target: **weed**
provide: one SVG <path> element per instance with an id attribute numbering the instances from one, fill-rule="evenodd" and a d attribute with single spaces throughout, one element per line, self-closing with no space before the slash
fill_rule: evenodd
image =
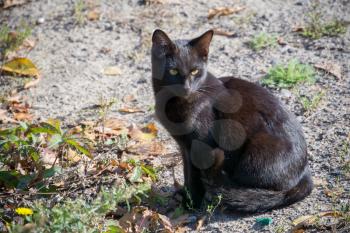
<path id="1" fill-rule="evenodd" d="M 0 60 L 4 61 L 9 52 L 12 52 L 16 50 L 19 46 L 23 44 L 24 40 L 29 36 L 31 35 L 32 31 L 29 25 L 24 23 L 23 23 L 13 31 L 6 25 L 1 27 L 0 30 Z"/>
<path id="2" fill-rule="evenodd" d="M 309 97 L 304 96 L 300 96 L 299 99 L 305 111 L 308 112 L 314 111 L 318 106 L 321 101 L 325 95 L 325 91 L 320 91 L 316 93 L 316 94 L 309 98 Z"/>
<path id="3" fill-rule="evenodd" d="M 84 0 L 78 0 L 75 2 L 74 11 L 74 15 L 76 24 L 81 25 L 83 25 L 85 22 L 85 18 L 84 11 L 86 7 L 85 2 Z"/>
<path id="4" fill-rule="evenodd" d="M 209 222 L 215 210 L 220 204 L 222 200 L 222 195 L 219 195 L 215 198 L 214 198 L 213 202 L 207 205 L 207 207 L 206 211 L 209 216 L 208 219 Z"/>
<path id="5" fill-rule="evenodd" d="M 343 165 L 343 167 L 342 167 L 345 174 L 348 175 L 350 174 L 350 144 L 349 140 L 344 140 L 342 144 L 342 147 L 339 153 L 341 161 L 341 162 Z"/>
<path id="6" fill-rule="evenodd" d="M 0 131 L 0 161 L 4 166 L 5 170 L 0 171 L 0 183 L 9 188 L 27 189 L 34 186 L 39 189 L 44 187 L 43 179 L 53 176 L 57 169 L 54 167 L 56 160 L 55 161 L 50 169 L 45 169 L 41 161 L 42 154 L 47 150 L 51 150 L 56 152 L 56 159 L 61 156 L 65 156 L 69 148 L 77 151 L 91 158 L 91 155 L 84 142 L 84 139 L 80 138 L 76 135 L 72 134 L 68 131 L 64 131 L 61 129 L 60 122 L 56 120 L 51 121 L 38 124 L 29 124 L 21 122 L 20 125 L 13 128 L 7 129 Z"/>
<path id="7" fill-rule="evenodd" d="M 286 232 L 285 226 L 283 225 L 279 225 L 275 227 L 274 230 L 275 233 L 282 233 Z"/>
<path id="8" fill-rule="evenodd" d="M 107 99 L 101 96 L 100 98 L 99 105 L 99 112 L 98 110 L 99 117 L 99 121 L 98 121 L 102 128 L 102 135 L 105 135 L 104 131 L 105 127 L 105 123 L 108 115 L 113 105 L 117 102 L 115 98 L 109 99 Z M 102 136 L 102 144 L 106 143 L 105 142 L 104 140 L 104 136 Z"/>
<path id="9" fill-rule="evenodd" d="M 300 83 L 307 82 L 315 82 L 315 71 L 313 67 L 309 65 L 302 64 L 296 60 L 290 60 L 286 66 L 282 65 L 277 65 L 273 67 L 269 70 L 267 75 L 262 81 L 263 84 L 270 86 L 282 88 L 289 88 L 294 86 Z"/>
<path id="10" fill-rule="evenodd" d="M 110 211 L 114 211 L 119 204 L 128 203 L 133 197 L 146 194 L 150 189 L 150 184 L 142 183 L 144 184 L 132 185 L 121 185 L 117 188 L 107 189 L 102 189 L 102 190 L 93 201 L 89 202 L 81 198 L 73 200 L 67 200 L 50 208 L 42 203 L 36 202 L 33 207 L 34 214 L 30 216 L 26 216 L 23 220 L 21 224 L 13 222 L 9 225 L 9 232 L 23 232 L 28 226 L 32 226 L 36 231 L 34 232 L 105 232 L 101 229 L 108 230 L 110 222 L 106 220 L 106 216 Z"/>
<path id="11" fill-rule="evenodd" d="M 264 32 L 261 32 L 253 37 L 251 41 L 250 40 L 249 45 L 253 50 L 258 51 L 269 47 L 273 47 L 277 44 L 277 40 L 276 36 L 270 35 Z"/>
<path id="12" fill-rule="evenodd" d="M 308 15 L 307 23 L 306 27 L 302 30 L 301 35 L 308 37 L 312 39 L 318 39 L 324 36 L 338 36 L 338 35 L 346 33 L 347 28 L 346 27 L 346 23 L 336 19 L 334 19 L 328 22 L 325 22 L 321 19 L 323 18 L 323 14 L 318 10 L 318 4 L 314 5 L 311 11 Z"/>

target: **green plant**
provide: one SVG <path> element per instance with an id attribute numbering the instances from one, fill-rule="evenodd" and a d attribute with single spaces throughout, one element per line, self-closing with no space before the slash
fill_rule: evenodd
<path id="1" fill-rule="evenodd" d="M 283 225 L 279 225 L 275 227 L 274 230 L 275 233 L 282 233 L 286 232 L 285 226 Z"/>
<path id="2" fill-rule="evenodd" d="M 338 35 L 346 33 L 347 28 L 346 27 L 346 23 L 342 21 L 336 19 L 330 20 L 332 21 L 325 22 L 322 20 L 323 16 L 323 14 L 319 11 L 319 7 L 317 3 L 316 5 L 314 5 L 311 11 L 307 16 L 308 16 L 307 20 L 307 24 L 303 30 L 301 31 L 301 35 L 314 39 L 318 39 L 324 36 L 338 36 Z"/>
<path id="3" fill-rule="evenodd" d="M 44 122 L 37 124 L 29 124 L 22 122 L 18 126 L 0 131 L 0 163 L 2 166 L 0 173 L 0 185 L 2 184 L 9 188 L 27 189 L 34 186 L 38 189 L 44 188 L 44 179 L 54 175 L 57 169 L 54 167 L 56 160 L 50 169 L 45 169 L 40 158 L 48 149 L 56 152 L 56 159 L 61 156 L 65 156 L 69 148 L 73 149 L 91 158 L 92 156 L 83 139 L 74 134 L 69 131 L 65 131 L 61 129 L 60 122 L 56 120 L 52 120 L 51 122 Z"/>
<path id="4" fill-rule="evenodd" d="M 249 45 L 253 50 L 258 51 L 262 49 L 275 46 L 277 44 L 277 40 L 276 36 L 270 35 L 264 32 L 261 32 L 253 37 L 249 43 Z"/>
<path id="5" fill-rule="evenodd" d="M 219 195 L 215 198 L 214 198 L 213 202 L 207 205 L 207 207 L 206 211 L 209 216 L 208 218 L 209 222 L 215 210 L 220 204 L 222 200 L 222 195 Z"/>
<path id="6" fill-rule="evenodd" d="M 105 132 L 105 123 L 108 115 L 112 107 L 117 101 L 115 98 L 109 99 L 107 99 L 102 96 L 101 95 L 99 102 L 99 112 L 98 110 L 99 117 L 99 121 L 98 121 L 102 128 L 102 144 L 105 144 L 104 135 L 105 135 L 104 130 Z"/>
<path id="7" fill-rule="evenodd" d="M 0 60 L 5 60 L 5 59 L 9 52 L 12 52 L 16 50 L 19 46 L 23 44 L 24 40 L 29 36 L 31 35 L 32 31 L 29 25 L 24 23 L 23 23 L 13 31 L 6 25 L 0 27 Z"/>
<path id="8" fill-rule="evenodd" d="M 131 185 L 123 184 L 116 188 L 107 189 L 103 188 L 92 201 L 87 201 L 81 198 L 64 200 L 62 203 L 57 204 L 50 208 L 42 202 L 36 202 L 32 208 L 34 212 L 34 214 L 30 216 L 26 216 L 22 219 L 22 223 L 13 221 L 9 226 L 9 232 L 26 232 L 25 230 L 30 226 L 37 232 L 51 232 L 55 233 L 64 232 L 102 232 L 105 230 L 110 229 L 111 223 L 116 224 L 114 220 L 112 223 L 105 217 L 109 213 L 115 211 L 117 206 L 125 203 L 130 206 L 129 202 L 133 197 L 142 195 L 146 197 L 151 187 L 149 183 L 141 183 L 143 184 Z"/>
<path id="9" fill-rule="evenodd" d="M 77 0 L 75 3 L 74 8 L 74 12 L 75 22 L 79 25 L 80 25 L 84 24 L 85 20 L 84 9 L 85 11 L 86 5 L 84 0 Z"/>
<path id="10" fill-rule="evenodd" d="M 287 65 L 277 65 L 269 69 L 267 76 L 262 80 L 263 84 L 270 86 L 283 88 L 287 88 L 292 87 L 300 83 L 307 82 L 315 82 L 315 72 L 313 67 L 309 65 L 302 64 L 296 60 L 290 60 Z"/>
<path id="11" fill-rule="evenodd" d="M 320 91 L 318 92 L 310 98 L 305 96 L 300 96 L 299 99 L 305 111 L 309 112 L 315 110 L 318 106 L 321 101 L 325 95 L 325 91 Z"/>

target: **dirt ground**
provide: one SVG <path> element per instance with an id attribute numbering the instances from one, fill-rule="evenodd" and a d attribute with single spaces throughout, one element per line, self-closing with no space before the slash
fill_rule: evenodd
<path id="1" fill-rule="evenodd" d="M 35 48 L 27 55 L 40 69 L 43 78 L 37 86 L 20 93 L 29 99 L 34 114 L 42 120 L 50 118 L 58 118 L 68 125 L 85 120 L 98 118 L 94 107 L 99 103 L 101 97 L 119 100 L 113 107 L 110 115 L 126 119 L 131 122 L 144 123 L 156 121 L 153 110 L 154 102 L 151 86 L 151 70 L 150 57 L 151 35 L 156 28 L 160 28 L 169 34 L 171 38 L 192 38 L 211 28 L 218 28 L 235 34 L 231 37 L 215 36 L 211 45 L 209 61 L 209 70 L 217 76 L 234 76 L 258 83 L 272 65 L 284 63 L 294 58 L 311 65 L 327 62 L 338 64 L 342 71 L 342 77 L 335 77 L 330 73 L 318 71 L 316 84 L 310 85 L 299 86 L 299 94 L 309 96 L 320 90 L 324 90 L 326 94 L 317 108 L 311 112 L 305 112 L 295 91 L 271 89 L 297 117 L 302 124 L 308 145 L 311 169 L 317 184 L 312 194 L 303 201 L 287 208 L 270 212 L 260 216 L 240 217 L 215 213 L 209 224 L 203 228 L 203 232 L 283 232 L 290 229 L 292 220 L 302 215 L 312 214 L 332 209 L 336 206 L 349 200 L 350 178 L 343 173 L 342 166 L 341 151 L 350 133 L 350 30 L 338 37 L 326 37 L 316 40 L 301 37 L 292 29 L 303 25 L 314 1 L 298 0 L 263 0 L 259 1 L 247 0 L 215 0 L 207 1 L 163 0 L 161 5 L 152 0 L 149 6 L 137 0 L 106 0 L 94 1 L 101 13 L 100 19 L 95 21 L 86 20 L 82 25 L 77 24 L 74 12 L 74 1 L 70 0 L 51 1 L 42 0 L 0 11 L 0 21 L 13 27 L 23 21 L 35 23 L 32 36 L 37 40 Z M 326 20 L 334 17 L 350 22 L 350 2 L 346 0 L 326 0 L 319 3 Z M 275 34 L 283 38 L 285 44 L 257 52 L 248 47 L 247 43 L 251 37 L 262 31 Z M 246 8 L 239 13 L 208 20 L 208 9 L 222 6 L 242 6 Z M 131 93 L 136 99 L 136 106 L 145 111 L 139 113 L 123 114 L 116 111 L 124 105 L 122 99 Z M 274 222 L 269 226 L 262 228 L 255 224 L 256 217 L 271 217 Z M 177 150 L 173 141 L 159 124 L 161 138 L 170 146 L 173 151 Z M 159 186 L 171 185 L 171 171 L 164 171 L 161 175 Z M 118 66 L 120 74 L 113 76 L 104 75 L 103 69 L 111 66 Z M 12 83 L 2 79 L 0 91 L 4 91 Z M 176 166 L 177 176 L 181 181 L 181 166 Z M 335 197 L 328 193 L 336 193 L 341 190 L 340 194 Z"/>

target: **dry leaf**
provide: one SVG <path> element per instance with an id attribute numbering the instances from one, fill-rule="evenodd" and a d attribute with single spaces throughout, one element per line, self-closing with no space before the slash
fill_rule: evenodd
<path id="1" fill-rule="evenodd" d="M 91 21 L 95 21 L 100 19 L 100 15 L 101 15 L 100 11 L 99 11 L 96 9 L 89 11 L 87 15 L 87 19 Z"/>
<path id="2" fill-rule="evenodd" d="M 77 152 L 78 151 L 72 150 L 70 147 L 67 152 L 67 159 L 71 162 L 75 163 L 79 162 L 82 158 Z"/>
<path id="3" fill-rule="evenodd" d="M 323 179 L 318 177 L 314 177 L 313 180 L 314 185 L 317 186 L 326 186 L 328 184 L 326 180 Z"/>
<path id="4" fill-rule="evenodd" d="M 33 115 L 32 115 L 28 113 L 18 112 L 20 113 L 13 113 L 15 119 L 19 121 L 31 121 L 33 119 Z"/>
<path id="5" fill-rule="evenodd" d="M 154 124 L 155 123 L 149 123 L 147 126 L 141 129 L 139 128 L 134 124 L 132 124 L 129 128 L 129 135 L 131 139 L 138 141 L 143 141 L 150 140 L 154 139 L 157 135 L 157 130 Z"/>
<path id="6" fill-rule="evenodd" d="M 57 158 L 57 153 L 56 153 L 53 151 L 49 149 L 43 149 L 41 153 L 40 154 L 40 159 L 45 167 L 48 168 L 52 167 L 52 166 L 56 160 Z"/>
<path id="7" fill-rule="evenodd" d="M 107 135 L 113 135 L 117 136 L 123 134 L 127 134 L 128 132 L 127 124 L 125 121 L 115 118 L 109 118 L 111 119 L 107 119 L 104 123 L 103 126 L 99 126 L 94 128 L 96 132 Z"/>
<path id="8" fill-rule="evenodd" d="M 104 74 L 110 76 L 114 76 L 122 74 L 122 70 L 119 67 L 115 66 L 109 66 L 111 67 L 106 67 L 103 71 Z"/>
<path id="9" fill-rule="evenodd" d="M 127 147 L 127 152 L 135 154 L 142 155 L 157 156 L 162 155 L 166 153 L 166 150 L 164 146 L 159 142 L 153 141 L 149 141 L 151 142 L 144 142 L 135 144 Z"/>
<path id="10" fill-rule="evenodd" d="M 235 34 L 235 32 L 229 32 L 225 30 L 217 28 L 215 29 L 214 30 L 214 34 L 216 35 L 229 37 L 233 37 Z"/>
<path id="11" fill-rule="evenodd" d="M 135 95 L 129 94 L 131 95 L 125 95 L 123 98 L 123 102 L 126 103 L 135 101 L 137 99 L 133 96 Z"/>
<path id="12" fill-rule="evenodd" d="M 322 62 L 324 63 L 319 63 L 314 65 L 315 68 L 322 70 L 331 74 L 336 77 L 336 78 L 341 79 L 342 75 L 341 65 L 330 62 Z"/>
<path id="13" fill-rule="evenodd" d="M 206 216 L 206 215 L 202 216 L 201 216 L 197 222 L 196 227 L 196 231 L 199 231 L 203 226 L 205 222 L 207 217 Z"/>
<path id="14" fill-rule="evenodd" d="M 139 232 L 143 232 L 143 230 L 147 230 L 151 232 L 156 232 L 160 231 L 166 233 L 173 233 L 174 231 L 171 223 L 167 217 L 151 210 L 146 207 L 140 207 L 142 206 L 133 208 L 131 212 L 126 213 L 119 221 L 120 226 L 128 233 Z"/>
<path id="15" fill-rule="evenodd" d="M 6 8 L 11 7 L 16 5 L 20 5 L 25 3 L 29 1 L 27 0 L 4 0 L 3 4 L 3 8 Z"/>
<path id="16" fill-rule="evenodd" d="M 294 226 L 303 225 L 309 225 L 314 223 L 318 218 L 326 216 L 339 217 L 340 215 L 340 213 L 336 211 L 326 211 L 328 212 L 323 212 L 313 215 L 309 215 L 301 216 L 296 219 L 292 221 L 292 223 Z"/>
<path id="17" fill-rule="evenodd" d="M 208 18 L 209 20 L 215 17 L 216 16 L 224 16 L 232 14 L 237 13 L 245 9 L 245 7 L 216 7 L 218 8 L 209 9 L 208 16 Z"/>
<path id="18" fill-rule="evenodd" d="M 278 37 L 277 39 L 277 43 L 280 45 L 285 45 L 288 43 L 284 41 L 283 37 Z"/>
<path id="19" fill-rule="evenodd" d="M 16 58 L 4 64 L 1 68 L 2 71 L 5 71 L 10 73 L 19 74 L 17 75 L 32 76 L 37 77 L 39 76 L 39 72 L 35 65 L 32 62 L 32 61 L 27 58 Z"/>
<path id="20" fill-rule="evenodd" d="M 138 108 L 126 107 L 120 109 L 117 111 L 124 113 L 135 113 L 144 112 L 144 111 Z"/>
<path id="21" fill-rule="evenodd" d="M 33 87 L 37 85 L 41 80 L 41 76 L 39 75 L 37 79 L 27 82 L 24 86 L 24 89 L 28 89 Z"/>

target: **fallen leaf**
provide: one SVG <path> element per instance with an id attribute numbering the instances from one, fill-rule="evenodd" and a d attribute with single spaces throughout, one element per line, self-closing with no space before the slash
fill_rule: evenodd
<path id="1" fill-rule="evenodd" d="M 324 63 L 319 63 L 314 65 L 315 68 L 325 71 L 328 73 L 332 74 L 334 76 L 339 79 L 341 79 L 342 75 L 341 65 L 330 62 L 322 62 Z"/>
<path id="2" fill-rule="evenodd" d="M 129 128 L 129 135 L 131 139 L 138 141 L 143 141 L 150 140 L 154 139 L 157 135 L 157 130 L 153 123 L 149 123 L 151 124 L 145 125 L 147 126 L 141 129 L 137 126 L 134 124 L 132 124 Z"/>
<path id="3" fill-rule="evenodd" d="M 297 25 L 299 26 L 295 26 L 292 28 L 292 32 L 303 32 L 304 31 L 304 27 Z"/>
<path id="4" fill-rule="evenodd" d="M 200 230 L 203 226 L 207 218 L 205 214 L 204 216 L 201 216 L 197 222 L 196 225 L 196 230 L 197 232 L 200 231 Z"/>
<path id="5" fill-rule="evenodd" d="M 41 80 L 41 76 L 39 74 L 38 78 L 28 82 L 24 85 L 24 89 L 28 89 L 33 87 L 37 85 Z"/>
<path id="6" fill-rule="evenodd" d="M 110 76 L 114 76 L 122 74 L 122 70 L 119 67 L 115 66 L 109 66 L 111 67 L 106 67 L 103 71 L 104 74 Z"/>
<path id="7" fill-rule="evenodd" d="M 31 76 L 37 77 L 39 76 L 39 72 L 35 65 L 32 62 L 32 61 L 27 58 L 16 58 L 4 64 L 1 68 L 1 70 L 11 73 L 18 74 L 18 75 Z"/>
<path id="8" fill-rule="evenodd" d="M 292 221 L 292 223 L 294 226 L 303 225 L 309 225 L 315 222 L 318 218 L 326 216 L 339 217 L 340 215 L 340 213 L 336 211 L 325 211 L 327 212 L 323 212 L 313 215 L 309 215 L 301 216 Z"/>
<path id="9" fill-rule="evenodd" d="M 120 225 L 125 231 L 129 233 L 138 232 L 142 232 L 145 230 L 152 232 L 158 232 L 160 231 L 166 233 L 174 233 L 173 227 L 171 223 L 167 217 L 149 209 L 146 207 L 138 206 L 140 207 L 134 207 L 131 212 L 126 213 L 122 218 L 118 221 Z"/>
<path id="10" fill-rule="evenodd" d="M 126 94 L 123 98 L 123 102 L 125 103 L 132 102 L 136 100 L 135 96 L 131 94 L 127 95 Z"/>
<path id="11" fill-rule="evenodd" d="M 237 13 L 245 9 L 245 7 L 216 7 L 218 8 L 209 9 L 208 16 L 208 18 L 209 20 L 215 17 L 216 16 L 224 16 L 232 14 Z"/>
<path id="12" fill-rule="evenodd" d="M 326 180 L 319 177 L 314 177 L 313 180 L 314 185 L 317 186 L 325 186 L 327 185 L 327 181 Z"/>
<path id="13" fill-rule="evenodd" d="M 215 29 L 214 30 L 214 34 L 216 35 L 229 37 L 233 37 L 235 34 L 235 32 L 229 32 L 225 30 L 217 28 Z"/>
<path id="14" fill-rule="evenodd" d="M 124 113 L 135 113 L 144 112 L 144 111 L 138 108 L 126 107 L 120 109 L 117 111 Z"/>
<path id="15" fill-rule="evenodd" d="M 89 11 L 87 15 L 87 19 L 91 21 L 95 21 L 100 19 L 100 15 L 101 15 L 100 11 L 99 11 L 96 9 Z"/>
<path id="16" fill-rule="evenodd" d="M 13 113 L 15 119 L 19 121 L 31 121 L 33 119 L 33 115 L 32 115 L 28 113 L 18 112 L 20 113 Z"/>
<path id="17" fill-rule="evenodd" d="M 3 4 L 3 8 L 6 8 L 14 6 L 23 4 L 29 1 L 27 0 L 4 0 Z"/>
<path id="18" fill-rule="evenodd" d="M 78 162 L 83 158 L 80 156 L 81 155 L 76 152 L 78 151 L 72 150 L 70 147 L 67 152 L 67 156 L 66 154 L 68 160 L 73 163 L 76 163 Z"/>
<path id="19" fill-rule="evenodd" d="M 288 43 L 286 42 L 285 41 L 283 38 L 284 37 L 278 37 L 277 39 L 277 43 L 280 45 L 285 45 Z"/>
<path id="20" fill-rule="evenodd" d="M 111 119 L 107 119 L 103 124 L 103 126 L 99 126 L 94 128 L 98 133 L 108 135 L 112 135 L 119 136 L 117 135 L 127 134 L 129 131 L 127 127 L 127 123 L 124 121 L 117 118 L 109 118 Z"/>
<path id="21" fill-rule="evenodd" d="M 128 153 L 136 154 L 138 155 L 157 156 L 162 155 L 166 153 L 166 150 L 164 146 L 159 142 L 153 141 L 148 142 L 138 143 L 127 147 L 126 149 Z"/>

